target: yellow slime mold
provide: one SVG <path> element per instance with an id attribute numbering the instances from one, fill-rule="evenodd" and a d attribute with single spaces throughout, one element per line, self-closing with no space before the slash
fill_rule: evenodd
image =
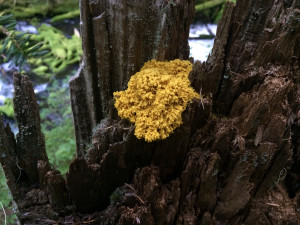
<path id="1" fill-rule="evenodd" d="M 188 61 L 182 61 L 177 59 L 169 62 L 160 62 L 155 60 L 151 60 L 145 63 L 140 72 L 138 72 L 132 76 L 128 84 L 128 89 L 124 91 L 114 92 L 115 106 L 117 108 L 119 116 L 124 119 L 128 119 L 133 123 L 135 123 L 135 136 L 140 139 L 143 138 L 148 142 L 165 139 L 177 128 L 182 124 L 182 119 L 181 114 L 186 108 L 188 103 L 194 98 L 199 98 L 199 94 L 190 86 L 190 82 L 188 76 L 192 68 L 192 64 Z"/>

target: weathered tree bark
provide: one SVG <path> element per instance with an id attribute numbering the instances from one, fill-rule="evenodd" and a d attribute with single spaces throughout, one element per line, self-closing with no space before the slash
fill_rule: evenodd
<path id="1" fill-rule="evenodd" d="M 32 217 L 38 219 L 39 215 L 52 213 L 56 214 L 53 210 L 61 209 L 68 203 L 68 196 L 66 190 L 65 182 L 60 172 L 51 169 L 46 152 L 44 137 L 41 131 L 39 110 L 33 88 L 27 76 L 18 74 L 14 74 L 14 109 L 19 131 L 15 140 L 14 135 L 8 126 L 4 126 L 0 115 L 0 162 L 3 168 L 7 181 L 8 186 L 19 211 L 18 218 L 22 224 Z M 45 207 L 38 207 L 40 205 Z"/>
<path id="2" fill-rule="evenodd" d="M 80 25 L 81 29 L 83 53 L 83 66 L 76 76 L 70 81 L 71 97 L 74 115 L 75 131 L 77 146 L 77 155 L 82 157 L 85 153 L 86 146 L 91 140 L 92 128 L 99 124 L 101 120 L 108 117 L 111 112 L 113 92 L 126 89 L 128 81 L 132 75 L 139 71 L 145 62 L 151 59 L 165 60 L 169 60 L 177 58 L 188 59 L 189 55 L 188 37 L 190 24 L 192 21 L 194 13 L 194 0 L 167 1 L 163 0 L 144 1 L 136 0 L 125 1 L 121 0 L 112 1 L 110 0 L 102 0 L 94 1 L 80 0 L 81 17 L 81 21 Z"/>
<path id="3" fill-rule="evenodd" d="M 214 47 L 207 61 L 203 63 L 196 62 L 189 77 L 195 90 L 203 94 L 203 99 L 191 101 L 183 115 L 183 124 L 166 140 L 149 143 L 134 137 L 134 125 L 117 117 L 111 101 L 113 91 L 124 89 L 130 76 L 140 68 L 145 61 L 153 57 L 162 60 L 179 57 L 186 58 L 187 36 L 178 31 L 187 30 L 190 22 L 189 10 L 193 11 L 194 1 L 177 1 L 147 1 L 143 7 L 141 1 L 89 1 L 81 1 L 84 62 L 76 77 L 70 82 L 77 142 L 77 157 L 71 164 L 65 180 L 59 173 L 50 167 L 43 147 L 39 124 L 39 118 L 33 92 L 26 78 L 15 75 L 15 89 L 23 91 L 22 97 L 16 94 L 14 102 L 19 121 L 20 137 L 15 143 L 12 133 L 0 123 L 0 158 L 13 196 L 19 208 L 19 217 L 22 224 L 84 223 L 91 224 L 150 224 L 182 224 L 186 225 L 211 224 L 266 224 L 300 224 L 300 107 L 299 103 L 300 51 L 300 4 L 298 0 L 285 1 L 277 0 L 239 0 L 236 5 L 228 1 L 219 25 Z M 92 147 L 86 150 L 82 142 L 92 140 Z M 147 12 L 155 16 L 149 22 Z M 170 37 L 164 32 L 171 31 L 175 32 Z M 29 163 L 24 162 L 27 157 L 34 159 Z M 29 141 L 34 149 L 34 157 L 29 145 Z M 122 14 L 124 21 L 117 20 Z M 135 41 L 128 38 L 129 33 Z"/>

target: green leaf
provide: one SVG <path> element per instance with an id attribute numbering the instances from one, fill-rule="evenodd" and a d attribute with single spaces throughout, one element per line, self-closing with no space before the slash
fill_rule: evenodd
<path id="1" fill-rule="evenodd" d="M 4 26 L 4 27 L 8 25 L 9 24 L 14 23 L 12 22 L 16 22 L 16 20 L 12 19 L 2 22 L 0 22 L 0 25 Z"/>
<path id="2" fill-rule="evenodd" d="M 6 60 L 10 60 L 10 59 L 13 55 L 14 51 L 15 53 L 16 48 L 14 44 L 12 42 L 7 52 L 6 56 L 8 59 Z"/>
<path id="3" fill-rule="evenodd" d="M 27 39 L 26 42 L 27 43 L 28 42 L 27 46 L 26 44 L 26 49 L 28 49 L 28 50 L 37 44 L 36 42 L 31 40 L 30 38 L 30 34 L 28 39 L 28 37 L 24 38 Z"/>
<path id="4" fill-rule="evenodd" d="M 9 36 L 8 38 L 6 38 L 2 47 L 0 51 L 0 54 L 5 54 L 6 50 L 6 48 L 10 40 Z"/>
<path id="5" fill-rule="evenodd" d="M 8 14 L 10 15 L 0 16 L 0 22 L 4 22 L 14 17 L 12 14 Z"/>
<path id="6" fill-rule="evenodd" d="M 43 46 L 43 43 L 39 43 L 37 44 L 33 47 L 27 51 L 27 54 L 29 54 L 36 51 Z"/>
<path id="7" fill-rule="evenodd" d="M 14 65 L 18 66 L 17 65 L 16 62 L 21 55 L 19 54 L 20 55 L 13 56 L 11 62 L 10 63 L 10 67 Z"/>
<path id="8" fill-rule="evenodd" d="M 4 54 L 6 58 L 4 59 L 7 61 L 11 61 L 10 64 L 14 64 L 19 67 L 20 72 L 24 64 L 30 56 L 35 57 L 40 57 L 50 52 L 44 48 L 41 50 L 44 45 L 45 44 L 31 39 L 32 35 L 30 35 L 26 32 L 18 32 L 14 29 L 16 29 L 17 22 L 12 14 L 4 15 L 0 11 L 0 25 L 6 29 L 7 37 L 4 42 L 0 50 L 0 54 Z"/>
<path id="9" fill-rule="evenodd" d="M 28 41 L 31 42 L 27 45 L 23 47 L 26 47 L 23 49 L 28 49 L 35 45 L 36 43 L 32 41 L 30 41 L 31 35 L 28 35 L 20 41 L 20 45 L 22 46 L 25 45 Z"/>
<path id="10" fill-rule="evenodd" d="M 6 25 L 5 27 L 8 31 L 9 30 L 15 29 L 15 27 L 17 23 L 16 21 L 12 21 L 12 22 Z"/>
<path id="11" fill-rule="evenodd" d="M 21 65 L 22 61 L 23 62 L 25 58 L 25 56 L 21 54 L 22 55 L 19 55 L 18 59 L 16 61 L 16 66 Z"/>
<path id="12" fill-rule="evenodd" d="M 42 56 L 50 52 L 50 50 L 41 50 L 43 51 L 34 52 L 29 56 Z"/>
<path id="13" fill-rule="evenodd" d="M 22 57 L 22 61 L 20 61 L 19 66 L 19 72 L 21 72 L 23 66 L 26 62 L 26 58 L 24 57 Z"/>

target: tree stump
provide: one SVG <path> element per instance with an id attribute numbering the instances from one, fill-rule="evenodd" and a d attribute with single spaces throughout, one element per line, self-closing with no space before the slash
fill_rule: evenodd
<path id="1" fill-rule="evenodd" d="M 106 0 L 92 1 L 80 0 L 81 18 L 80 26 L 81 30 L 83 53 L 83 65 L 75 77 L 71 79 L 70 84 L 72 107 L 74 115 L 75 132 L 77 144 L 77 156 L 83 156 L 86 152 L 86 144 L 91 141 L 92 129 L 103 119 L 109 117 L 112 106 L 112 97 L 113 92 L 123 90 L 127 88 L 127 84 L 131 76 L 141 69 L 144 63 L 150 59 L 165 60 L 169 60 L 178 58 L 189 59 L 189 49 L 188 42 L 189 28 L 193 18 L 195 4 L 194 0 L 181 0 L 176 2 L 160 0 L 150 1 L 143 0 L 143 1 L 136 0 L 124 1 L 123 0 L 111 1 Z"/>
<path id="2" fill-rule="evenodd" d="M 134 125 L 117 117 L 112 101 L 112 93 L 117 90 L 124 90 L 129 78 L 149 59 L 168 60 L 176 58 L 186 59 L 188 30 L 195 1 L 87 1 L 81 0 L 81 24 L 84 53 L 83 63 L 77 75 L 70 81 L 72 104 L 77 143 L 77 158 L 71 163 L 66 179 L 50 167 L 41 142 L 42 138 L 39 128 L 39 117 L 37 113 L 30 114 L 25 110 L 37 109 L 32 89 L 26 82 L 15 82 L 15 90 L 22 90 L 30 101 L 18 101 L 18 93 L 14 101 L 17 114 L 25 111 L 18 119 L 21 123 L 19 139 L 15 142 L 12 133 L 0 123 L 0 158 L 13 196 L 19 208 L 18 216 L 22 224 L 84 223 L 93 224 L 144 224 L 148 225 L 165 224 L 204 225 L 221 224 L 244 225 L 300 224 L 300 138 L 299 82 L 300 72 L 300 5 L 298 0 L 285 1 L 277 0 L 238 0 L 236 4 L 227 1 L 223 16 L 220 21 L 213 50 L 206 63 L 195 62 L 189 77 L 195 90 L 203 95 L 202 99 L 191 101 L 183 115 L 183 124 L 166 140 L 149 143 L 134 137 Z M 33 143 L 34 155 L 30 149 L 21 151 L 21 143 Z M 31 163 L 19 163 L 28 156 L 33 159 Z M 15 81 L 27 79 L 16 74 Z M 25 135 L 29 128 L 35 135 Z M 84 144 L 90 141 L 92 145 L 87 148 Z"/>

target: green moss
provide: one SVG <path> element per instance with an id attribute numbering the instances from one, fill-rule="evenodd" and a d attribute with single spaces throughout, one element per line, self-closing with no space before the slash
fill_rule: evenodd
<path id="1" fill-rule="evenodd" d="M 70 0 L 58 1 L 60 0 L 20 0 L 16 1 L 12 0 L 0 0 L 0 11 L 4 11 L 5 12 L 14 14 L 16 18 L 31 18 L 37 16 L 55 16 L 55 15 L 67 13 L 71 11 L 78 10 L 79 6 L 78 1 Z"/>
<path id="2" fill-rule="evenodd" d="M 79 9 L 79 2 L 75 0 L 62 0 L 64 1 L 59 0 L 61 1 L 56 1 L 56 3 L 54 3 L 54 7 L 55 6 L 52 10 L 54 15 L 62 14 L 73 11 L 77 9 Z M 39 0 L 42 2 L 44 2 L 44 0 Z"/>
<path id="3" fill-rule="evenodd" d="M 39 5 L 39 7 L 35 7 L 31 6 L 27 7 L 17 6 L 12 9 L 13 10 L 8 10 L 8 12 L 11 12 L 15 17 L 20 19 L 21 18 L 30 18 L 36 16 L 41 16 L 45 17 L 47 14 L 49 10 L 50 6 L 47 4 L 42 4 L 44 5 Z"/>
<path id="4" fill-rule="evenodd" d="M 73 11 L 63 14 L 58 15 L 52 18 L 51 21 L 52 23 L 55 22 L 67 19 L 78 17 L 80 15 L 80 11 L 79 9 L 75 9 L 77 10 Z"/>
<path id="5" fill-rule="evenodd" d="M 53 74 L 57 74 L 63 72 L 67 66 L 79 62 L 82 54 L 81 41 L 80 37 L 74 35 L 70 38 L 65 37 L 59 30 L 46 24 L 42 24 L 38 29 L 39 35 L 33 35 L 31 38 L 39 42 L 43 42 L 44 44 L 43 48 L 51 51 L 42 58 L 36 59 L 30 59 L 29 62 L 31 64 L 35 67 L 32 71 L 38 75 L 44 77 L 51 78 Z"/>
<path id="6" fill-rule="evenodd" d="M 50 130 L 44 131 L 45 135 L 47 154 L 50 160 L 51 164 L 63 174 L 65 174 L 68 170 L 69 165 L 71 161 L 75 155 L 75 145 L 76 145 L 74 137 L 74 131 L 73 127 L 72 118 L 69 117 L 65 120 L 58 126 Z"/>
<path id="7" fill-rule="evenodd" d="M 14 118 L 13 100 L 9 98 L 6 98 L 4 102 L 4 105 L 1 105 L 0 108 L 0 113 L 5 115 L 10 118 Z"/>
<path id="8" fill-rule="evenodd" d="M 70 103 L 69 93 L 69 89 L 67 85 L 63 85 L 69 81 L 69 77 L 65 79 L 59 81 L 55 80 L 47 90 L 49 91 L 49 96 L 45 97 L 45 101 L 41 101 L 40 108 L 41 108 L 42 130 L 45 135 L 47 154 L 51 163 L 55 168 L 60 170 L 62 174 L 65 174 L 71 161 L 75 155 L 75 143 L 74 130 L 72 118 L 72 113 Z"/>

